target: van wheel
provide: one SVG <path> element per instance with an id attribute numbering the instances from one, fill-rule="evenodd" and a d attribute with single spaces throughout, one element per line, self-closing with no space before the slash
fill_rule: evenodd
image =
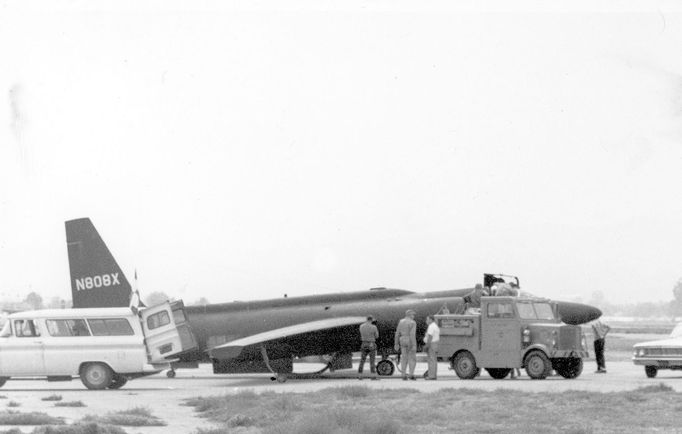
<path id="1" fill-rule="evenodd" d="M 107 388 L 112 383 L 113 373 L 111 369 L 106 365 L 102 363 L 88 363 L 81 370 L 80 378 L 83 383 L 88 389 L 95 390 L 101 390 Z"/>
<path id="2" fill-rule="evenodd" d="M 462 379 L 472 379 L 476 377 L 479 372 L 479 368 L 476 365 L 475 360 L 472 354 L 468 351 L 464 351 L 457 354 L 452 361 L 452 367 L 455 371 L 458 377 Z"/>
<path id="3" fill-rule="evenodd" d="M 655 378 L 658 370 L 656 366 L 652 366 L 647 365 L 646 367 L 645 365 L 645 372 L 647 377 L 650 378 Z"/>
<path id="4" fill-rule="evenodd" d="M 545 379 L 550 374 L 552 367 L 551 363 L 547 356 L 542 351 L 534 350 L 527 355 L 525 359 L 525 368 L 529 377 L 533 379 Z"/>
<path id="5" fill-rule="evenodd" d="M 111 382 L 107 388 L 112 389 L 119 389 L 122 387 L 127 383 L 128 379 L 125 377 L 119 374 L 114 374 Z"/>
<path id="6" fill-rule="evenodd" d="M 486 368 L 486 370 L 491 377 L 495 379 L 502 379 L 506 378 L 509 373 L 511 372 L 511 368 Z"/>
<path id="7" fill-rule="evenodd" d="M 568 358 L 566 359 L 558 359 L 556 363 L 554 364 L 554 368 L 558 374 L 567 379 L 573 379 L 578 377 L 582 373 L 583 367 L 583 362 L 581 358 Z"/>
<path id="8" fill-rule="evenodd" d="M 9 381 L 9 377 L 0 377 L 0 387 L 1 387 L 5 384 L 8 379 Z"/>

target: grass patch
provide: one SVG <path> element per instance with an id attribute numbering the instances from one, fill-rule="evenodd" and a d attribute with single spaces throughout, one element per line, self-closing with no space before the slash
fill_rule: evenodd
<path id="1" fill-rule="evenodd" d="M 12 400 L 7 403 L 7 407 L 20 407 L 21 405 L 21 403 Z"/>
<path id="2" fill-rule="evenodd" d="M 0 425 L 60 425 L 64 424 L 63 419 L 51 416 L 45 413 L 33 412 L 24 413 L 8 410 L 0 413 Z"/>
<path id="3" fill-rule="evenodd" d="M 45 397 L 41 398 L 42 401 L 60 401 L 62 400 L 62 396 L 61 395 L 53 394 L 52 395 Z"/>
<path id="4" fill-rule="evenodd" d="M 33 430 L 30 434 L 126 434 L 126 431 L 119 427 L 111 425 L 104 425 L 93 422 L 91 423 L 78 423 L 70 425 L 54 426 L 39 427 Z"/>
<path id="5" fill-rule="evenodd" d="M 154 415 L 145 407 L 136 407 L 131 409 L 115 412 L 110 412 L 103 416 L 93 415 L 89 415 L 83 418 L 82 422 L 94 422 L 103 424 L 125 426 L 165 426 L 166 423 Z"/>
<path id="6" fill-rule="evenodd" d="M 304 394 L 267 392 L 256 394 L 251 391 L 212 397 L 200 397 L 185 401 L 201 415 L 220 425 L 217 429 L 199 430 L 199 434 L 215 434 L 232 430 L 273 434 L 293 433 L 404 434 L 413 432 L 440 433 L 452 432 L 453 427 L 462 432 L 487 433 L 571 433 L 575 434 L 599 432 L 673 432 L 679 430 L 678 417 L 682 395 L 663 383 L 639 388 L 632 391 L 606 393 L 582 391 L 573 391 L 533 393 L 500 388 L 492 392 L 476 389 L 444 389 L 434 392 L 419 392 L 414 389 L 374 389 L 364 386 L 351 386 L 325 389 Z"/>
<path id="7" fill-rule="evenodd" d="M 79 400 L 80 401 L 73 401 L 55 402 L 54 406 L 57 407 L 86 407 L 86 406 L 83 402 Z"/>

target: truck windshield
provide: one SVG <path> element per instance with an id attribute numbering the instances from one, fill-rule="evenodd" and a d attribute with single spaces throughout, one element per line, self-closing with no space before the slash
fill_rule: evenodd
<path id="1" fill-rule="evenodd" d="M 554 314 L 551 305 L 548 303 L 538 303 L 524 302 L 520 302 L 516 304 L 521 319 L 536 319 L 549 320 L 554 319 Z"/>
<path id="2" fill-rule="evenodd" d="M 535 311 L 533 307 L 532 303 L 523 303 L 519 302 L 518 304 L 517 302 L 517 308 L 521 319 L 537 319 Z"/>
<path id="3" fill-rule="evenodd" d="M 550 304 L 548 303 L 534 303 L 535 310 L 537 314 L 537 319 L 554 319 L 554 313 Z"/>

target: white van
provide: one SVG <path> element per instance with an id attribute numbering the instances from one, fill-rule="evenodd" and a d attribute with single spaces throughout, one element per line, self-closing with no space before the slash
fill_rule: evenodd
<path id="1" fill-rule="evenodd" d="M 187 322 L 183 303 L 179 301 L 137 310 L 129 308 L 94 308 L 28 311 L 9 315 L 0 335 L 0 387 L 11 377 L 47 377 L 48 381 L 70 380 L 78 375 L 88 389 L 118 389 L 131 379 L 156 373 L 169 368 L 170 358 L 179 353 L 196 348 L 196 342 Z"/>

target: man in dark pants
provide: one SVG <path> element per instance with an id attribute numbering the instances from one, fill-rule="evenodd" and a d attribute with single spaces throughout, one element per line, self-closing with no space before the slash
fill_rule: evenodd
<path id="1" fill-rule="evenodd" d="M 371 380 L 377 380 L 375 363 L 376 353 L 376 340 L 379 336 L 378 328 L 373 323 L 374 319 L 373 316 L 369 315 L 364 323 L 360 325 L 361 345 L 361 357 L 358 372 L 358 379 L 362 380 L 363 376 L 362 375 L 364 365 L 367 355 L 369 355 L 370 361 Z"/>
<path id="2" fill-rule="evenodd" d="M 604 354 L 605 344 L 605 338 L 610 330 L 610 326 L 603 324 L 601 321 L 597 320 L 592 323 L 592 328 L 594 336 L 594 348 L 597 365 L 597 371 L 594 373 L 606 373 Z"/>

